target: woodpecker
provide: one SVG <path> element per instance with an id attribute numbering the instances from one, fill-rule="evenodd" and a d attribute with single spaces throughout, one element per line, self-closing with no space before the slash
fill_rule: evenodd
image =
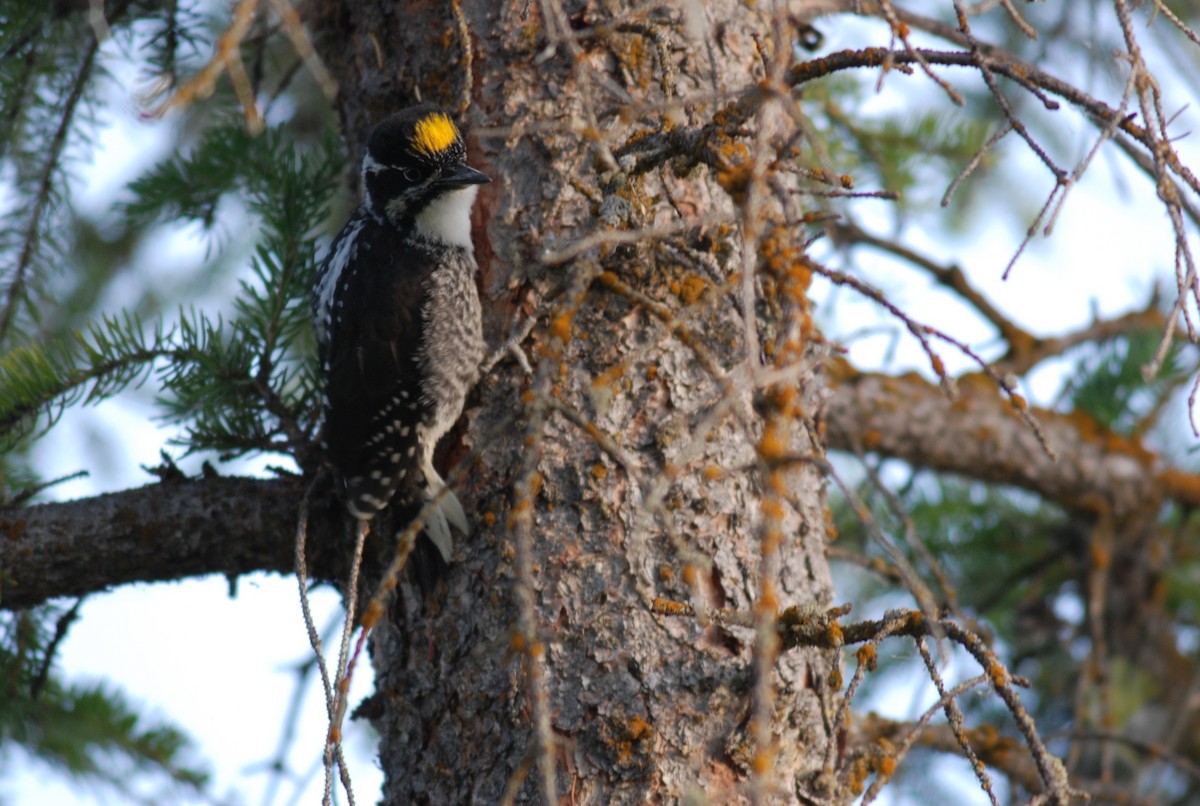
<path id="1" fill-rule="evenodd" d="M 355 518 L 370 519 L 389 504 L 418 508 L 431 498 L 438 501 L 423 530 L 447 562 L 451 558 L 452 527 L 465 534 L 469 528 L 463 508 L 432 465 L 435 446 L 461 414 L 466 395 L 477 380 L 485 351 L 469 215 L 479 187 L 491 179 L 467 164 L 462 136 L 450 118 L 435 105 L 423 104 L 392 114 L 370 133 L 361 168 L 364 199 L 332 243 L 314 282 L 312 308 L 323 389 L 322 424 L 323 446 L 340 482 L 345 506 Z"/>

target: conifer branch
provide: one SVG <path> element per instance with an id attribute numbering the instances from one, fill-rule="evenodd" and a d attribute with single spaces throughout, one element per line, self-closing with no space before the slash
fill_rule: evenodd
<path id="1" fill-rule="evenodd" d="M 40 53 L 36 48 L 29 48 L 21 59 L 21 68 L 12 85 L 5 88 L 5 95 L 12 99 L 6 104 L 3 117 L 3 128 L 0 128 L 0 158 L 5 157 L 13 144 L 14 131 L 24 109 L 24 102 L 32 85 L 39 59 Z M 0 60 L 15 59 L 18 50 L 27 45 L 27 37 L 21 37 L 0 55 Z"/>
<path id="2" fill-rule="evenodd" d="M 53 196 L 53 185 L 75 114 L 89 84 L 95 57 L 99 48 L 99 42 L 93 37 L 88 42 L 77 74 L 71 85 L 71 89 L 63 104 L 58 126 L 48 146 L 46 159 L 38 183 L 37 190 L 27 224 L 22 237 L 22 249 L 5 294 L 5 303 L 0 312 L 0 343 L 6 338 L 23 296 L 27 280 L 27 274 L 37 254 L 42 235 L 42 223 Z"/>
<path id="3" fill-rule="evenodd" d="M 287 573 L 292 570 L 295 515 L 304 497 L 304 479 L 268 480 L 221 477 L 160 483 L 77 501 L 0 509 L 0 609 L 27 608 L 55 597 L 78 596 L 133 582 L 153 582 L 214 573 L 232 576 L 259 571 Z M 338 579 L 346 560 L 339 546 L 344 530 L 344 515 L 331 495 L 317 495 L 310 511 L 308 557 L 309 576 L 316 579 Z"/>
<path id="4" fill-rule="evenodd" d="M 140 322 L 127 314 L 121 318 L 106 318 L 93 325 L 84 333 L 75 333 L 52 345 L 29 344 L 16 348 L 0 358 L 0 442 L 11 444 L 28 432 L 39 413 L 48 415 L 44 429 L 52 426 L 67 406 L 81 400 L 85 403 L 97 402 L 131 383 L 157 359 L 168 358 L 179 361 L 190 359 L 189 351 L 167 346 L 160 335 L 148 343 L 142 335 Z"/>
<path id="5" fill-rule="evenodd" d="M 845 366 L 834 369 L 833 394 L 825 409 L 827 444 L 834 450 L 864 450 L 921 467 L 990 483 L 1014 485 L 1031 491 L 1070 510 L 1107 515 L 1120 519 L 1155 510 L 1166 499 L 1192 507 L 1200 505 L 1200 481 L 1195 474 L 1160 469 L 1158 457 L 1132 438 L 1107 430 L 1082 410 L 1068 415 L 1040 409 L 1034 413 L 1060 456 L 1056 462 L 1042 452 L 1035 439 L 1014 415 L 1013 407 L 979 376 L 957 378 L 958 401 L 948 401 L 937 386 L 915 375 L 858 374 Z"/>

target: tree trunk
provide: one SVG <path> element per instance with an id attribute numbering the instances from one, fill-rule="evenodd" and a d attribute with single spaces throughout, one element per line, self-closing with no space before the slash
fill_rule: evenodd
<path id="1" fill-rule="evenodd" d="M 480 192 L 475 230 L 487 329 L 493 345 L 506 336 L 515 311 L 538 322 L 525 348 L 535 366 L 532 377 L 504 361 L 483 380 L 468 405 L 464 429 L 446 465 L 474 522 L 440 588 L 426 597 L 402 584 L 397 604 L 372 635 L 378 694 L 361 709 L 379 730 L 387 803 L 497 803 L 508 790 L 522 803 L 560 796 L 574 803 L 671 802 L 704 791 L 716 802 L 793 801 L 817 788 L 829 740 L 828 680 L 837 679 L 835 653 L 804 650 L 777 657 L 772 620 L 781 607 L 827 605 L 833 596 L 824 553 L 826 518 L 813 421 L 819 393 L 817 339 L 807 315 L 801 238 L 753 165 L 784 118 L 783 102 L 763 101 L 756 87 L 790 55 L 789 32 L 768 14 L 727 1 L 648 11 L 643 4 L 462 0 L 460 22 L 455 3 L 321 2 L 309 17 L 322 56 L 338 81 L 340 115 L 355 160 L 373 121 L 420 98 L 439 102 L 458 118 L 468 138 L 471 163 L 495 179 Z M 665 153 L 639 148 L 661 140 Z M 759 312 L 749 327 L 741 313 Z"/>

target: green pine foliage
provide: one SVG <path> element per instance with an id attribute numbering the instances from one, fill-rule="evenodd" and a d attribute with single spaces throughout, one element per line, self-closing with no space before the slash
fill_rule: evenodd
<path id="1" fill-rule="evenodd" d="M 0 439 L 9 449 L 27 436 L 43 432 L 69 405 L 97 403 L 153 375 L 157 380 L 165 419 L 183 428 L 176 441 L 188 451 L 212 449 L 234 456 L 257 450 L 284 453 L 304 460 L 314 420 L 315 387 L 309 335 L 308 290 L 322 249 L 318 239 L 342 163 L 331 135 L 308 154 L 296 154 L 285 134 L 275 129 L 253 138 L 236 125 L 213 128 L 191 154 L 160 165 L 130 186 L 136 198 L 126 210 L 134 225 L 147 226 L 158 218 L 192 219 L 211 225 L 221 197 L 237 192 L 261 235 L 229 318 L 194 310 L 181 311 L 177 322 L 147 325 L 130 313 L 103 317 L 85 328 L 46 344 L 24 344 L 0 357 Z"/>
<path id="2" fill-rule="evenodd" d="M 38 333 L 42 310 L 52 306 L 54 281 L 59 278 L 70 230 L 64 205 L 68 146 L 85 143 L 96 81 L 101 73 L 96 60 L 99 47 L 81 15 L 56 15 L 53 4 L 8 2 L 0 9 L 0 98 L 4 98 L 0 119 L 0 156 L 10 200 L 0 219 L 0 343 L 14 332 L 30 336 Z"/>
<path id="3" fill-rule="evenodd" d="M 155 359 L 168 356 L 160 330 L 147 334 L 141 322 L 130 313 L 102 317 L 83 331 L 72 333 L 50 344 L 28 343 L 15 347 L 0 358 L 0 441 L 0 450 L 13 450 L 24 436 L 32 432 L 40 433 L 54 424 L 65 409 L 71 405 L 95 403 L 110 396 L 143 378 Z"/>
<path id="4" fill-rule="evenodd" d="M 1055 570 L 1064 537 L 1071 529 L 1069 519 L 1056 508 L 1018 490 L 921 473 L 895 494 L 900 510 L 931 556 L 937 558 L 937 567 L 930 566 L 927 555 L 910 544 L 905 524 L 897 518 L 895 508 L 867 484 L 859 491 L 882 532 L 903 549 L 922 581 L 935 586 L 938 579 L 953 580 L 953 586 L 932 588 L 933 599 L 940 606 L 963 609 L 998 626 L 1003 634 L 1013 612 L 1036 591 L 1055 590 L 1070 578 L 1061 569 Z M 839 537 L 837 545 L 868 557 L 888 559 L 853 512 L 839 499 L 834 508 Z M 868 596 L 888 595 L 895 588 L 890 584 L 872 584 L 865 591 Z"/>
<path id="5" fill-rule="evenodd" d="M 327 219 L 331 191 L 336 188 L 343 164 L 331 134 L 308 153 L 297 153 L 284 133 L 274 130 L 252 138 L 237 124 L 213 129 L 192 155 L 160 166 L 131 187 L 138 199 L 128 210 L 135 220 L 157 210 L 177 220 L 186 217 L 210 224 L 220 196 L 236 189 L 259 227 L 260 237 L 250 263 L 250 278 L 242 281 L 230 320 L 212 319 L 194 311 L 182 317 L 174 336 L 178 344 L 186 347 L 189 360 L 175 360 L 162 367 L 162 398 L 169 419 L 183 426 L 185 433 L 178 441 L 188 450 L 215 449 L 232 456 L 258 450 L 293 454 L 303 465 L 314 421 L 316 388 L 311 357 L 308 294 L 322 248 L 318 237 Z M 195 176 L 223 177 L 215 182 L 193 182 Z"/>
<path id="6" fill-rule="evenodd" d="M 10 503 L 43 486 L 26 465 L 27 448 L 72 407 L 96 404 L 139 387 L 149 388 L 183 452 L 216 451 L 225 456 L 272 453 L 311 468 L 310 444 L 317 410 L 308 306 L 309 289 L 328 229 L 330 200 L 341 187 L 343 160 L 331 129 L 312 137 L 330 117 L 313 117 L 303 81 L 291 81 L 294 59 L 278 65 L 265 56 L 277 37 L 259 36 L 247 42 L 246 60 L 277 96 L 291 93 L 291 106 L 307 111 L 293 127 L 279 114 L 270 117 L 277 124 L 256 138 L 247 133 L 240 118 L 224 112 L 234 107 L 224 86 L 208 108 L 179 112 L 182 155 L 149 168 L 127 188 L 129 201 L 106 223 L 82 220 L 68 201 L 95 125 L 91 112 L 105 81 L 103 53 L 111 49 L 140 62 L 148 86 L 182 80 L 205 59 L 226 12 L 183 0 L 164 4 L 124 0 L 102 4 L 112 37 L 103 49 L 79 5 L 25 0 L 0 1 L 0 297 L 0 492 Z M 109 684 L 70 684 L 51 662 L 66 624 L 60 607 L 48 606 L 18 613 L 0 611 L 0 750 L 16 747 L 75 781 L 137 802 L 168 803 L 207 795 L 207 778 L 184 731 L 138 717 L 138 704 Z M 213 259 L 236 267 L 241 280 L 230 300 L 212 307 L 162 308 L 147 296 L 128 310 L 96 310 L 107 288 L 149 233 L 180 224 L 198 223 Z M 233 250 L 225 241 L 230 208 L 241 212 Z M 10 764 L 24 757 L 0 752 Z"/>
<path id="7" fill-rule="evenodd" d="M 167 725 L 155 724 L 139 715 L 137 706 L 113 687 L 103 684 L 68 685 L 60 681 L 51 668 L 55 644 L 72 612 L 56 606 L 43 606 L 32 611 L 0 613 L 0 747 L 13 742 L 53 769 L 66 774 L 78 784 L 107 789 L 140 801 L 147 778 L 137 773 L 153 773 L 162 790 L 148 802 L 174 802 L 183 791 L 199 792 L 208 782 L 206 770 L 186 760 L 196 752 L 186 734 Z M 13 757 L 6 754 L 3 758 L 11 764 Z"/>
<path id="8" fill-rule="evenodd" d="M 899 114 L 891 111 L 871 112 L 871 105 L 875 98 L 872 86 L 857 79 L 836 77 L 812 84 L 804 92 L 805 108 L 812 116 L 820 146 L 838 173 L 847 173 L 855 179 L 855 188 L 888 191 L 899 195 L 892 207 L 897 214 L 934 207 L 955 174 L 980 148 L 997 122 L 990 116 L 946 111 L 946 105 L 930 104 L 931 112 L 922 113 L 912 107 Z M 965 194 L 972 182 L 962 189 Z"/>
<path id="9" fill-rule="evenodd" d="M 1161 340 L 1161 331 L 1142 331 L 1099 343 L 1075 360 L 1062 395 L 1072 408 L 1087 412 L 1101 426 L 1127 436 L 1140 435 L 1175 388 L 1188 381 L 1195 369 L 1186 365 L 1177 346 L 1170 347 L 1159 372 L 1151 379 L 1145 377 L 1144 368 L 1152 362 Z"/>
<path id="10" fill-rule="evenodd" d="M 214 32 L 220 22 L 219 18 L 210 23 L 201 12 L 197 3 L 186 0 L 173 0 L 165 4 L 149 3 L 145 10 L 152 33 L 142 47 L 141 55 L 145 62 L 146 74 L 152 79 L 175 78 L 198 69 L 211 46 Z"/>

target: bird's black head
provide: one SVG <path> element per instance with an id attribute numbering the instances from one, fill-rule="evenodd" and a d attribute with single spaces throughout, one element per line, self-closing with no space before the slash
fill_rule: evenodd
<path id="1" fill-rule="evenodd" d="M 451 192 L 489 182 L 490 178 L 466 164 L 464 146 L 460 133 L 448 116 L 433 104 L 421 104 L 391 115 L 376 126 L 369 137 L 362 167 L 365 197 L 364 203 L 378 216 L 398 225 L 411 222 L 433 201 Z"/>

